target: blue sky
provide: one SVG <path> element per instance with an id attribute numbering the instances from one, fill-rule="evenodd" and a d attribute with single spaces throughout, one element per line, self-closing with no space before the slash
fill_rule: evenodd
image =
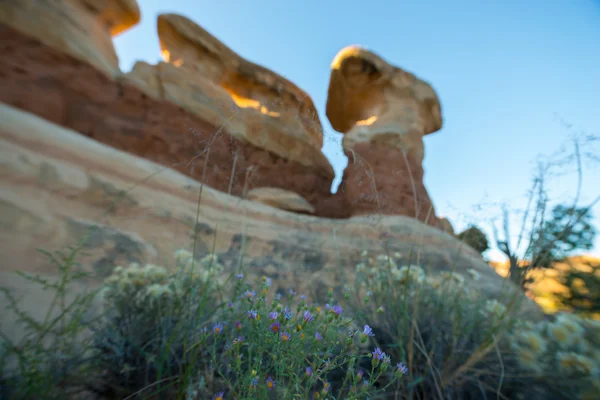
<path id="1" fill-rule="evenodd" d="M 340 175 L 347 162 L 339 144 L 341 135 L 335 133 L 324 114 L 329 75 L 329 64 L 340 49 L 353 43 L 367 46 L 389 62 L 414 73 L 432 84 L 441 99 L 445 127 L 425 139 L 425 182 L 438 214 L 449 218 L 457 230 L 463 229 L 469 221 L 477 222 L 490 235 L 489 219 L 500 215 L 496 207 L 475 211 L 472 207 L 486 201 L 505 202 L 513 208 L 523 207 L 531 181 L 533 162 L 538 155 L 553 153 L 574 131 L 600 135 L 600 0 L 463 1 L 408 1 L 306 0 L 300 1 L 250 0 L 138 0 L 142 13 L 142 23 L 114 39 L 122 70 L 129 71 L 137 59 L 156 63 L 160 58 L 155 16 L 167 12 L 185 15 L 206 29 L 240 55 L 285 76 L 311 95 L 320 114 L 326 136 L 323 150 Z M 595 163 L 585 170 L 582 200 L 588 202 L 600 194 L 600 169 Z M 551 198 L 558 201 L 572 200 L 575 175 L 553 180 L 549 186 Z M 600 229 L 600 205 L 594 208 L 596 226 Z M 600 231 L 593 254 L 600 255 Z M 494 259 L 502 258 L 496 250 L 487 254 Z M 560 121 L 574 125 L 569 130 Z"/>

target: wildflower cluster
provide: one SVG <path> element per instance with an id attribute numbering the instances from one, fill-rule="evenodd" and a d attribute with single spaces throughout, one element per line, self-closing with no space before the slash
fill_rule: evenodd
<path id="1" fill-rule="evenodd" d="M 127 268 L 115 268 L 113 275 L 107 279 L 103 293 L 105 308 L 110 311 L 96 337 L 98 350 L 107 369 L 112 369 L 112 379 L 133 391 L 161 378 L 178 375 L 177 369 L 186 371 L 185 392 L 188 399 L 212 397 L 216 399 L 234 398 L 241 399 L 276 397 L 326 398 L 334 394 L 336 398 L 365 398 L 383 390 L 405 373 L 405 368 L 397 367 L 394 373 L 388 370 L 391 356 L 373 357 L 374 352 L 364 348 L 375 334 L 367 324 L 360 330 L 354 329 L 355 323 L 333 296 L 333 290 L 329 290 L 327 304 L 321 305 L 309 303 L 306 297 L 290 289 L 288 293 L 273 293 L 271 279 L 264 277 L 258 282 L 249 282 L 242 272 L 226 278 L 229 285 L 222 285 L 223 267 L 216 256 L 210 255 L 194 262 L 189 252 L 181 250 L 175 254 L 178 271 L 170 272 L 163 268 L 151 265 L 143 267 L 133 264 Z M 143 352 L 134 357 L 128 355 L 130 350 L 121 347 L 125 343 Z M 358 365 L 369 360 L 378 361 L 371 369 L 362 370 Z M 375 385 L 385 375 L 386 384 Z"/>
<path id="2" fill-rule="evenodd" d="M 328 303 L 322 306 L 308 303 L 305 295 L 299 296 L 291 288 L 288 293 L 270 293 L 271 281 L 263 277 L 261 287 L 254 287 L 238 275 L 232 295 L 232 300 L 219 316 L 220 322 L 214 325 L 221 333 L 217 336 L 213 330 L 213 336 L 218 342 L 223 343 L 222 350 L 212 355 L 214 367 L 220 378 L 221 390 L 230 398 L 266 398 L 272 391 L 279 398 L 326 398 L 335 393 L 336 398 L 356 399 L 371 396 L 384 388 L 376 388 L 375 382 L 385 373 L 391 361 L 389 356 L 384 357 L 382 363 L 367 373 L 357 368 L 360 361 L 372 358 L 372 353 L 360 349 L 360 344 L 374 335 L 373 330 L 366 324 L 361 331 L 351 329 L 353 321 L 345 315 L 343 307 L 335 302 L 332 289 L 328 295 Z M 391 382 L 403 375 L 405 369 L 391 376 Z M 233 329 L 219 330 L 222 325 Z M 343 376 L 342 380 L 333 378 Z M 198 346 L 207 346 L 204 342 Z"/>
<path id="3" fill-rule="evenodd" d="M 402 393 L 415 381 L 423 397 L 440 397 L 434 389 L 439 383 L 435 370 L 458 371 L 463 370 L 467 373 L 492 364 L 491 369 L 499 368 L 497 357 L 492 352 L 493 338 L 500 338 L 510 330 L 515 322 L 509 319 L 507 306 L 497 300 L 488 298 L 480 293 L 477 289 L 481 274 L 473 269 L 461 273 L 450 270 L 428 274 L 422 266 L 408 260 L 398 253 L 388 256 L 382 255 L 371 257 L 365 252 L 357 267 L 356 289 L 362 295 L 351 303 L 351 311 L 384 334 L 375 338 L 378 346 L 372 354 L 372 361 L 378 365 L 386 365 L 387 357 L 402 360 L 413 359 L 411 364 L 398 366 L 397 370 L 412 378 L 398 380 L 396 390 Z M 497 376 L 493 373 L 486 374 L 478 373 L 471 377 L 465 377 L 449 382 L 445 390 L 451 391 L 459 397 L 481 396 L 481 387 L 497 387 Z M 463 367 L 474 361 L 470 370 Z"/>

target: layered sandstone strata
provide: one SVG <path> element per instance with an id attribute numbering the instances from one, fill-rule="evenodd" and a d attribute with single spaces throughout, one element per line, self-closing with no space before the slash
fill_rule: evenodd
<path id="1" fill-rule="evenodd" d="M 310 203 L 316 215 L 338 218 L 348 217 L 350 211 L 342 195 L 332 196 L 329 190 L 335 173 L 321 152 L 322 129 L 311 100 L 304 92 L 277 74 L 245 61 L 190 21 L 184 24 L 178 16 L 159 17 L 161 42 L 169 61 L 155 66 L 140 64 L 128 75 L 115 78 L 118 73 L 101 65 L 116 67 L 116 58 L 109 63 L 96 62 L 102 54 L 114 54 L 110 34 L 126 25 L 106 22 L 119 20 L 105 16 L 119 13 L 74 13 L 76 3 L 57 1 L 72 14 L 60 14 L 82 24 L 104 26 L 108 42 L 86 36 L 80 38 L 65 31 L 55 32 L 57 43 L 70 43 L 69 48 L 87 50 L 69 51 L 57 45 L 49 45 L 42 31 L 21 27 L 15 23 L 0 23 L 3 56 L 0 60 L 0 102 L 21 108 L 108 145 L 175 169 L 218 190 L 242 197 L 251 189 L 259 187 L 274 187 L 296 193 Z M 28 10 L 15 4 L 2 8 L 3 22 Z M 207 51 L 202 57 L 198 54 L 202 48 L 219 50 L 223 63 L 221 73 L 213 72 L 221 63 L 211 61 L 214 54 Z M 30 12 L 43 22 L 46 9 L 30 4 Z M 262 106 L 246 107 L 235 102 L 252 97 Z M 179 36 L 196 34 L 192 45 Z M 53 17 L 52 23 L 61 25 L 58 15 Z M 274 104 L 278 96 L 286 103 Z M 67 27 L 70 19 L 61 23 Z"/>
<path id="2" fill-rule="evenodd" d="M 391 216 L 375 221 L 366 216 L 338 219 L 320 218 L 277 209 L 257 202 L 239 198 L 205 186 L 174 170 L 90 139 L 78 133 L 16 108 L 0 104 L 0 254 L 0 281 L 17 291 L 17 297 L 26 298 L 33 315 L 42 315 L 50 292 L 36 291 L 24 280 L 15 276 L 14 271 L 33 273 L 52 279 L 59 273 L 48 258 L 35 249 L 56 250 L 80 243 L 83 238 L 88 238 L 78 259 L 84 269 L 101 279 L 111 272 L 114 266 L 135 262 L 172 266 L 175 250 L 195 248 L 198 257 L 215 252 L 229 275 L 242 263 L 253 278 L 272 277 L 274 292 L 287 293 L 290 288 L 320 302 L 327 301 L 328 288 L 334 288 L 338 297 L 342 295 L 345 283 L 352 286 L 362 250 L 372 255 L 402 253 L 401 265 L 418 264 L 430 273 L 454 271 L 468 277 L 467 269 L 473 269 L 481 275 L 479 280 L 466 279 L 468 285 L 476 285 L 487 296 L 507 303 L 519 295 L 525 303 L 524 313 L 529 312 L 534 320 L 542 315 L 538 308 L 512 283 L 496 274 L 481 258 L 477 252 L 451 236 L 409 217 Z M 198 192 L 204 192 L 198 211 Z"/>

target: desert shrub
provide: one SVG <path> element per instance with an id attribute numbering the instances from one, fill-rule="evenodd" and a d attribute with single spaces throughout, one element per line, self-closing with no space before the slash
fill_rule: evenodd
<path id="1" fill-rule="evenodd" d="M 330 289 L 326 305 L 310 304 L 295 292 L 275 293 L 268 278 L 252 282 L 241 273 L 227 275 L 214 254 L 197 261 L 186 251 L 177 251 L 174 272 L 155 265 L 116 267 L 100 289 L 103 311 L 90 318 L 95 291 L 87 291 L 70 299 L 66 294 L 72 281 L 85 277 L 75 259 L 76 249 L 66 255 L 48 254 L 59 268 L 60 278 L 53 282 L 23 273 L 24 277 L 57 294 L 44 321 L 39 322 L 18 308 L 18 300 L 8 290 L 4 290 L 9 306 L 26 326 L 26 333 L 17 344 L 3 335 L 0 344 L 0 396 L 13 399 L 54 399 L 89 398 L 94 391 L 103 398 L 154 399 L 246 399 L 313 398 L 334 399 L 395 398 L 436 399 L 536 399 L 599 398 L 600 323 L 566 314 L 534 324 L 516 319 L 519 304 L 505 304 L 484 297 L 476 288 L 479 274 L 471 269 L 463 275 L 450 271 L 432 275 L 417 265 L 401 265 L 402 255 L 369 257 L 366 253 L 357 268 L 356 297 L 349 288 L 338 302 Z"/>
<path id="2" fill-rule="evenodd" d="M 476 226 L 470 225 L 467 229 L 457 235 L 457 238 L 470 246 L 481 254 L 489 249 L 489 243 L 487 238 L 484 232 Z"/>
<path id="3" fill-rule="evenodd" d="M 370 257 L 363 252 L 363 259 L 357 266 L 356 289 L 362 296 L 350 300 L 349 306 L 356 315 L 374 328 L 373 342 L 392 356 L 406 364 L 408 376 L 392 385 L 390 391 L 398 398 L 480 399 L 489 398 L 567 399 L 588 389 L 595 375 L 593 367 L 579 374 L 564 374 L 560 380 L 555 379 L 558 372 L 557 353 L 542 357 L 542 350 L 549 351 L 556 346 L 536 348 L 531 332 L 531 324 L 517 319 L 519 302 L 505 304 L 488 298 L 477 289 L 478 271 L 468 270 L 464 275 L 453 271 L 428 275 L 420 265 L 402 265 L 402 255 Z M 534 372 L 530 367 L 536 364 Z"/>
<path id="4" fill-rule="evenodd" d="M 79 246 L 69 247 L 67 252 L 57 251 L 53 253 L 42 252 L 57 269 L 59 273 L 58 279 L 50 279 L 21 272 L 17 272 L 21 277 L 39 286 L 42 290 L 54 292 L 51 303 L 39 305 L 43 308 L 47 307 L 44 317 L 39 321 L 20 307 L 19 301 L 10 290 L 4 287 L 0 288 L 0 296 L 6 303 L 5 312 L 13 312 L 17 318 L 17 322 L 22 328 L 23 334 L 18 341 L 12 340 L 0 329 L 0 399 L 56 399 L 76 395 L 81 386 L 74 387 L 71 382 L 86 382 L 93 370 L 93 355 L 90 337 L 86 333 L 87 327 L 93 322 L 91 310 L 96 291 L 92 290 L 83 291 L 73 296 L 68 292 L 74 281 L 82 281 L 90 277 L 76 261 L 76 257 L 81 250 Z"/>
<path id="5" fill-rule="evenodd" d="M 575 394 L 578 398 L 587 399 L 600 399 L 600 321 L 586 319 L 567 313 L 559 313 L 553 321 L 543 321 L 535 325 L 531 324 L 526 324 L 515 334 L 511 344 L 516 353 L 521 366 L 532 374 L 550 383 L 554 395 L 563 398 L 572 398 Z"/>
<path id="6" fill-rule="evenodd" d="M 389 368 L 392 359 L 379 351 L 357 353 L 360 334 L 351 329 L 352 320 L 344 316 L 342 307 L 335 303 L 331 291 L 330 304 L 320 307 L 314 304 L 308 305 L 305 298 L 294 293 L 282 294 L 270 293 L 271 281 L 267 277 L 253 286 L 242 274 L 223 277 L 223 268 L 215 256 L 209 255 L 195 264 L 190 252 L 180 251 L 176 255 L 178 270 L 173 273 L 152 265 L 141 267 L 135 264 L 125 268 L 117 268 L 107 280 L 102 294 L 107 312 L 95 331 L 97 359 L 103 372 L 103 380 L 113 395 L 122 396 L 134 394 L 140 398 L 162 394 L 166 399 L 178 394 L 188 399 L 208 398 L 212 396 L 242 399 L 267 398 L 366 398 L 385 388 L 377 388 L 375 384 L 383 375 L 392 383 L 402 375 Z M 371 362 L 373 368 L 365 372 L 354 371 L 354 366 L 363 359 Z"/>

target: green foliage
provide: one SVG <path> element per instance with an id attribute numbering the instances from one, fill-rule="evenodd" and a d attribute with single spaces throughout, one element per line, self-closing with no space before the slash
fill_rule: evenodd
<path id="1" fill-rule="evenodd" d="M 391 367 L 391 359 L 384 354 L 368 351 L 360 347 L 360 340 L 367 335 L 357 330 L 330 293 L 330 305 L 307 304 L 305 298 L 292 292 L 285 296 L 270 292 L 271 281 L 265 277 L 255 288 L 240 275 L 223 278 L 223 267 L 212 254 L 196 262 L 188 251 L 179 251 L 176 256 L 178 269 L 172 273 L 156 265 L 116 267 L 100 292 L 105 311 L 94 321 L 77 321 L 75 333 L 88 329 L 92 334 L 79 347 L 69 331 L 50 347 L 31 347 L 27 341 L 22 350 L 10 348 L 20 357 L 19 369 L 11 368 L 3 361 L 5 384 L 13 398 L 67 398 L 70 391 L 92 388 L 106 398 L 151 398 L 204 399 L 212 396 L 242 399 L 269 398 L 290 398 L 357 399 L 371 397 L 387 389 L 379 382 L 386 381 L 388 386 L 402 377 L 401 371 Z M 68 346 L 70 364 L 57 379 L 61 363 L 47 359 Z M 46 325 L 32 322 L 32 335 L 36 340 L 42 335 Z M 372 367 L 358 374 L 356 365 L 367 363 Z M 66 286 L 52 286 L 61 293 L 66 293 Z M 76 360 L 85 366 L 85 375 L 80 371 Z M 77 303 L 85 309 L 90 305 Z"/>
<path id="2" fill-rule="evenodd" d="M 466 399 L 498 398 L 565 399 L 578 392 L 585 399 L 598 395 L 599 323 L 561 315 L 556 321 L 534 325 L 517 320 L 518 302 L 506 304 L 487 298 L 475 289 L 481 276 L 472 269 L 461 275 L 452 270 L 429 276 L 420 265 L 397 265 L 403 256 L 369 258 L 366 254 L 357 268 L 356 298 L 348 287 L 340 303 L 329 290 L 327 305 L 312 304 L 294 292 L 274 294 L 268 277 L 253 283 L 241 274 L 228 276 L 214 254 L 197 261 L 186 251 L 176 252 L 177 269 L 171 272 L 155 265 L 116 267 L 99 292 L 105 310 L 95 319 L 89 317 L 96 291 L 88 291 L 69 299 L 69 284 L 85 277 L 75 260 L 76 248 L 66 255 L 46 253 L 57 265 L 61 277 L 55 282 L 27 275 L 23 277 L 57 293 L 45 319 L 38 322 L 18 307 L 18 299 L 5 289 L 10 308 L 17 314 L 28 332 L 18 344 L 2 335 L 0 395 L 13 399 L 67 399 L 84 390 L 83 397 L 87 398 L 93 390 L 104 398 L 153 399 L 278 399 L 282 398 L 321 399 L 411 398 Z"/>
<path id="3" fill-rule="evenodd" d="M 89 351 L 89 337 L 85 336 L 86 327 L 93 322 L 90 311 L 96 292 L 87 291 L 71 296 L 68 291 L 74 282 L 83 280 L 88 277 L 76 262 L 76 258 L 82 247 L 72 247 L 66 254 L 59 251 L 52 253 L 42 251 L 57 269 L 60 277 L 55 280 L 29 274 L 16 272 L 23 278 L 38 285 L 43 290 L 53 291 L 54 295 L 50 305 L 39 305 L 47 308 L 45 315 L 41 321 L 37 320 L 21 308 L 18 300 L 11 291 L 4 287 L 0 289 L 7 301 L 7 310 L 14 313 L 24 333 L 18 342 L 14 342 L 4 333 L 0 331 L 0 371 L 2 378 L 0 382 L 0 397 L 15 399 L 52 399 L 63 398 L 65 393 L 69 394 L 75 389 L 70 387 L 71 382 L 85 380 L 92 368 L 91 360 L 92 355 Z"/>
<path id="4" fill-rule="evenodd" d="M 540 225 L 540 227 L 533 232 L 532 240 L 526 253 L 526 257 L 531 260 L 531 268 L 551 268 L 554 263 L 563 259 L 576 250 L 588 250 L 592 248 L 594 239 L 596 233 L 594 228 L 591 223 L 592 217 L 590 209 L 586 207 L 582 207 L 578 208 L 564 205 L 556 205 L 552 211 L 552 217 Z"/>
<path id="5" fill-rule="evenodd" d="M 392 356 L 405 362 L 408 369 L 408 378 L 397 382 L 394 387 L 394 398 L 474 399 L 493 398 L 568 399 L 577 391 L 583 391 L 589 386 L 592 373 L 558 380 L 552 368 L 556 359 L 550 356 L 538 361 L 548 363 L 543 373 L 534 375 L 522 361 L 525 344 L 515 348 L 515 339 L 531 325 L 518 319 L 519 303 L 510 301 L 505 304 L 488 298 L 477 289 L 480 275 L 471 269 L 463 275 L 452 270 L 429 276 L 420 265 L 399 265 L 403 258 L 383 256 L 371 258 L 364 254 L 363 260 L 357 267 L 357 290 L 362 290 L 363 296 L 351 303 L 352 310 L 374 328 L 374 342 Z"/>
<path id="6" fill-rule="evenodd" d="M 470 225 L 467 229 L 457 235 L 458 239 L 464 242 L 476 250 L 481 254 L 489 249 L 489 243 L 487 237 L 483 231 L 474 225 Z"/>

